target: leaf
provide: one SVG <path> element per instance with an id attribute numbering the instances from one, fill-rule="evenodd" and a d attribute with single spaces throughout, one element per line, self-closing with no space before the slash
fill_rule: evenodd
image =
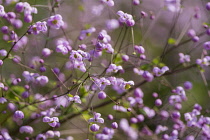
<path id="1" fill-rule="evenodd" d="M 117 65 L 119 65 L 123 62 L 121 57 L 118 53 L 115 59 L 114 58 L 114 63 Z"/>
<path id="2" fill-rule="evenodd" d="M 84 11 L 84 6 L 83 5 L 79 5 L 78 7 L 79 11 Z"/>
<path id="3" fill-rule="evenodd" d="M 143 70 L 149 70 L 147 69 L 151 66 L 148 64 L 144 64 L 140 66 L 140 69 Z"/>
<path id="4" fill-rule="evenodd" d="M 176 41 L 174 38 L 169 38 L 168 40 L 168 44 L 173 45 L 177 42 Z"/>
<path id="5" fill-rule="evenodd" d="M 160 58 L 159 57 L 154 59 L 153 58 L 152 63 L 156 65 L 160 63 Z"/>

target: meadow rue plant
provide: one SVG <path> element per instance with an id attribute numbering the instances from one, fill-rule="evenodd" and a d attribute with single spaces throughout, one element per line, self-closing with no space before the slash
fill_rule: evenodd
<path id="1" fill-rule="evenodd" d="M 210 3 L 203 1 L 159 0 L 144 1 L 136 0 L 100 0 L 96 1 L 92 0 L 75 1 L 57 0 L 46 1 L 36 0 L 27 1 L 9 0 L 0 1 L 0 35 L 1 39 L 0 52 L 0 99 L 1 117 L 0 140 L 23 139 L 27 140 L 54 139 L 65 140 L 69 139 L 88 140 L 92 139 L 103 140 L 122 139 L 137 140 L 142 139 L 153 140 L 206 140 L 210 139 L 210 128 L 209 105 L 210 93 L 209 88 L 210 80 L 209 75 L 210 57 L 209 53 L 210 47 L 210 23 L 209 19 Z"/>

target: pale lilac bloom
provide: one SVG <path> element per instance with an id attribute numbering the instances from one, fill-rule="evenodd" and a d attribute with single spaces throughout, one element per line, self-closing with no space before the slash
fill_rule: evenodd
<path id="1" fill-rule="evenodd" d="M 106 4 L 111 7 L 114 6 L 114 1 L 112 0 L 100 0 L 101 2 Z"/>
<path id="2" fill-rule="evenodd" d="M 35 35 L 39 34 L 41 32 L 46 32 L 47 30 L 46 22 L 45 21 L 43 22 L 37 21 L 39 22 L 37 22 L 31 26 L 30 26 L 28 31 L 29 33 L 33 33 Z"/>
<path id="3" fill-rule="evenodd" d="M 123 70 L 122 66 L 117 66 L 114 64 L 110 64 L 110 65 L 106 71 L 106 73 L 111 73 L 112 72 L 116 73 L 120 70 Z"/>
<path id="4" fill-rule="evenodd" d="M 14 117 L 14 118 L 19 119 L 23 119 L 24 117 L 24 113 L 22 111 L 18 110 L 16 112 L 15 110 Z"/>
<path id="5" fill-rule="evenodd" d="M 156 76 L 160 76 L 164 74 L 165 72 L 169 70 L 170 69 L 166 66 L 165 66 L 161 68 L 155 67 L 153 68 L 153 72 L 155 75 Z"/>
<path id="6" fill-rule="evenodd" d="M 35 140 L 46 140 L 47 139 L 45 135 L 43 134 L 39 134 L 37 135 Z"/>
<path id="7" fill-rule="evenodd" d="M 7 55 L 7 51 L 3 49 L 0 50 L 0 55 L 2 56 L 6 56 Z"/>
<path id="8" fill-rule="evenodd" d="M 3 88 L 5 87 L 3 83 L 0 82 L 0 88 L 4 89 Z"/>
<path id="9" fill-rule="evenodd" d="M 155 115 L 155 111 L 154 110 L 149 108 L 150 107 L 143 107 L 143 109 L 146 114 L 149 118 L 153 118 Z"/>
<path id="10" fill-rule="evenodd" d="M 31 73 L 27 71 L 24 71 L 22 74 L 22 75 L 25 79 L 26 82 L 34 82 L 36 77 L 40 76 L 39 75 L 38 73 Z"/>
<path id="11" fill-rule="evenodd" d="M 119 125 L 122 130 L 133 140 L 137 140 L 138 138 L 138 134 L 136 130 L 130 126 L 129 125 L 128 121 L 125 119 L 121 119 Z"/>
<path id="12" fill-rule="evenodd" d="M 72 50 L 72 47 L 70 46 L 68 41 L 62 38 L 58 39 L 56 43 L 57 47 L 56 46 L 56 51 L 59 52 L 63 53 L 63 55 L 67 54 L 68 52 Z"/>
<path id="13" fill-rule="evenodd" d="M 114 105 L 113 108 L 113 110 L 115 110 L 123 112 L 127 112 L 127 109 L 125 107 L 117 105 Z"/>
<path id="14" fill-rule="evenodd" d="M 90 127 L 90 130 L 94 132 L 98 131 L 100 128 L 100 126 L 96 124 L 92 124 Z"/>
<path id="15" fill-rule="evenodd" d="M 3 135 L 4 139 L 2 140 L 12 140 L 11 136 L 9 134 L 7 129 L 6 128 L 2 128 L 4 129 L 1 129 L 1 134 Z"/>
<path id="16" fill-rule="evenodd" d="M 111 140 L 112 139 L 114 134 L 114 130 L 112 128 L 104 127 L 102 131 L 102 133 L 100 133 L 96 134 L 96 138 L 100 140 Z"/>
<path id="17" fill-rule="evenodd" d="M 56 48 L 56 52 L 61 53 L 64 55 L 68 54 L 68 50 L 65 46 L 61 45 L 58 45 Z"/>
<path id="18" fill-rule="evenodd" d="M 2 17 L 6 14 L 4 10 L 4 6 L 0 5 L 0 17 Z"/>
<path id="19" fill-rule="evenodd" d="M 53 117 L 51 118 L 47 116 L 46 115 L 43 119 L 43 122 L 47 122 L 51 127 L 55 127 L 59 121 L 58 117 Z"/>
<path id="20" fill-rule="evenodd" d="M 48 26 L 49 26 L 55 29 L 60 29 L 63 25 L 64 27 L 64 23 L 62 19 L 62 16 L 58 14 L 55 15 L 50 17 L 47 22 Z"/>
<path id="21" fill-rule="evenodd" d="M 78 69 L 83 72 L 87 71 L 86 70 L 86 68 L 84 62 L 80 61 L 82 62 L 78 61 L 74 61 L 74 68 Z"/>
<path id="22" fill-rule="evenodd" d="M 154 77 L 153 74 L 149 73 L 151 72 L 145 71 L 144 72 L 142 75 L 142 76 L 145 80 L 149 82 L 153 81 Z"/>
<path id="23" fill-rule="evenodd" d="M 36 79 L 36 80 L 39 84 L 43 86 L 47 84 L 49 81 L 48 77 L 46 76 L 38 76 Z"/>
<path id="24" fill-rule="evenodd" d="M 126 99 L 130 102 L 130 106 L 132 106 L 132 107 L 136 105 L 137 104 L 138 105 L 142 105 L 143 103 L 143 99 L 138 97 L 133 98 L 135 97 L 128 97 L 128 99 Z"/>
<path id="25" fill-rule="evenodd" d="M 165 0 L 164 2 L 165 8 L 166 6 L 168 10 L 172 12 L 176 12 L 180 11 L 181 7 L 181 1 L 179 0 Z"/>
<path id="26" fill-rule="evenodd" d="M 105 44 L 104 49 L 104 51 L 105 49 L 107 53 L 109 53 L 113 54 L 114 52 L 114 50 L 111 44 Z"/>
<path id="27" fill-rule="evenodd" d="M 0 103 L 3 104 L 8 101 L 3 97 L 0 97 Z"/>
<path id="28" fill-rule="evenodd" d="M 44 21 L 42 22 L 38 21 L 37 23 L 36 21 L 37 30 L 39 31 L 46 32 L 47 30 L 47 25 L 45 24 L 48 24 Z"/>
<path id="29" fill-rule="evenodd" d="M 134 48 L 134 50 L 140 54 L 144 54 L 145 53 L 145 49 L 141 46 L 135 45 Z"/>
<path id="30" fill-rule="evenodd" d="M 119 17 L 119 19 L 118 19 L 121 24 L 124 23 L 128 26 L 134 26 L 135 22 L 133 19 L 132 15 L 125 13 L 122 11 L 118 11 L 117 14 Z"/>
<path id="31" fill-rule="evenodd" d="M 75 97 L 69 97 L 68 100 L 69 101 L 71 102 L 72 101 L 76 103 L 82 104 L 81 103 L 81 101 L 79 96 L 77 95 L 73 96 Z"/>
<path id="32" fill-rule="evenodd" d="M 114 19 L 111 19 L 106 21 L 106 26 L 108 30 L 113 30 L 118 28 L 119 27 L 119 23 L 118 20 Z"/>
<path id="33" fill-rule="evenodd" d="M 73 50 L 72 50 L 70 54 L 69 60 L 70 59 L 72 61 L 82 61 L 83 59 L 82 55 L 77 51 Z"/>
<path id="34" fill-rule="evenodd" d="M 52 130 L 48 130 L 45 134 L 47 138 L 54 138 L 54 132 Z"/>
<path id="35" fill-rule="evenodd" d="M 138 70 L 138 68 L 134 68 L 133 71 L 134 73 L 138 75 L 141 75 L 145 72 L 142 70 Z"/>
<path id="36" fill-rule="evenodd" d="M 166 126 L 159 125 L 156 127 L 155 134 L 158 134 L 168 130 L 168 127 Z"/>
<path id="37" fill-rule="evenodd" d="M 180 56 L 179 62 L 182 63 L 190 62 L 190 56 L 188 55 L 184 55 L 183 53 L 179 53 L 179 58 Z"/>
<path id="38" fill-rule="evenodd" d="M 27 133 L 32 134 L 34 130 L 33 129 L 31 126 L 21 126 L 19 130 L 20 133 Z"/>
<path id="39" fill-rule="evenodd" d="M 104 123 L 104 119 L 102 117 L 101 119 L 101 114 L 99 113 L 94 112 L 94 114 L 93 118 L 91 118 L 87 121 L 90 122 L 95 122 L 100 123 Z"/>
<path id="40" fill-rule="evenodd" d="M 91 13 L 97 16 L 100 16 L 104 8 L 104 6 L 102 5 L 98 5 L 96 6 L 92 6 L 92 8 L 90 9 L 92 9 Z"/>
<path id="41" fill-rule="evenodd" d="M 97 30 L 93 27 L 90 28 L 85 30 L 83 30 L 81 31 L 79 36 L 79 40 L 83 40 L 88 36 L 92 34 L 92 33 L 96 31 Z"/>

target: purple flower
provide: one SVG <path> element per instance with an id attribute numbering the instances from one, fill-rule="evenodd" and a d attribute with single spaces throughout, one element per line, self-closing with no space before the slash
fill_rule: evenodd
<path id="1" fill-rule="evenodd" d="M 113 108 L 113 110 L 115 110 L 123 112 L 127 112 L 127 109 L 125 107 L 117 105 L 114 105 Z"/>
<path id="2" fill-rule="evenodd" d="M 104 91 L 100 91 L 98 94 L 98 98 L 101 99 L 105 99 L 107 95 L 106 94 Z"/>
<path id="3" fill-rule="evenodd" d="M 119 17 L 119 19 L 118 19 L 120 23 L 124 23 L 128 26 L 134 26 L 135 22 L 133 19 L 132 15 L 125 13 L 122 11 L 118 11 L 117 14 Z"/>
<path id="4" fill-rule="evenodd" d="M 46 140 L 47 139 L 45 135 L 43 134 L 39 134 L 36 136 L 36 140 Z"/>
<path id="5" fill-rule="evenodd" d="M 184 55 L 183 53 L 179 53 L 179 58 L 180 56 L 179 62 L 182 63 L 190 62 L 190 56 L 188 55 Z"/>
<path id="6" fill-rule="evenodd" d="M 87 121 L 90 122 L 95 122 L 100 123 L 104 123 L 104 119 L 102 117 L 101 119 L 101 114 L 99 113 L 94 112 L 94 114 L 93 118 L 91 118 Z"/>
<path id="7" fill-rule="evenodd" d="M 164 3 L 168 10 L 172 12 L 178 12 L 181 8 L 180 0 L 165 0 Z"/>
<path id="8" fill-rule="evenodd" d="M 210 41 L 206 42 L 203 44 L 204 49 L 209 50 L 210 50 Z"/>
<path id="9" fill-rule="evenodd" d="M 0 5 L 0 17 L 2 17 L 6 14 L 4 10 L 4 6 Z"/>
<path id="10" fill-rule="evenodd" d="M 40 22 L 36 22 L 36 26 L 38 31 L 45 32 L 47 31 L 47 25 L 46 24 L 48 23 L 44 22 L 46 21 L 42 22 L 38 21 Z"/>
<path id="11" fill-rule="evenodd" d="M 184 88 L 188 90 L 192 89 L 192 83 L 188 81 L 187 80 L 184 84 Z"/>
<path id="12" fill-rule="evenodd" d="M 3 104 L 8 101 L 3 97 L 0 97 L 0 103 Z"/>
<path id="13" fill-rule="evenodd" d="M 192 38 L 195 36 L 196 36 L 196 34 L 195 30 L 191 29 L 189 29 L 187 33 L 188 36 Z"/>
<path id="14" fill-rule="evenodd" d="M 59 121 L 58 117 L 53 117 L 51 118 L 47 116 L 46 115 L 43 119 L 43 122 L 47 122 L 51 127 L 55 127 L 58 123 Z"/>
<path id="15" fill-rule="evenodd" d="M 132 97 L 128 97 L 128 99 L 126 99 L 130 102 L 130 106 L 132 106 L 132 107 L 136 105 L 137 104 L 138 105 L 142 105 L 143 103 L 143 99 L 138 97 L 134 98 Z"/>
<path id="16" fill-rule="evenodd" d="M 117 129 L 118 127 L 118 126 L 117 122 L 113 122 L 111 125 L 113 129 Z"/>
<path id="17" fill-rule="evenodd" d="M 118 28 L 119 27 L 119 23 L 118 20 L 114 19 L 111 19 L 106 21 L 106 26 L 108 30 L 113 30 Z"/>
<path id="18" fill-rule="evenodd" d="M 162 100 L 160 99 L 156 99 L 155 102 L 156 107 L 157 106 L 161 106 L 162 104 Z"/>
<path id="19" fill-rule="evenodd" d="M 166 126 L 159 125 L 156 127 L 155 134 L 159 134 L 160 133 L 168 130 L 168 127 Z"/>
<path id="20" fill-rule="evenodd" d="M 14 118 L 19 119 L 23 119 L 24 117 L 24 113 L 22 111 L 18 110 L 16 112 L 15 110 L 14 117 Z"/>
<path id="21" fill-rule="evenodd" d="M 69 101 L 71 102 L 72 101 L 76 103 L 82 104 L 81 103 L 81 101 L 79 96 L 77 95 L 73 96 L 75 97 L 69 97 L 68 100 Z"/>
<path id="22" fill-rule="evenodd" d="M 106 4 L 111 7 L 114 6 L 114 1 L 112 0 L 102 0 L 100 1 Z"/>
<path id="23" fill-rule="evenodd" d="M 154 110 L 149 108 L 150 107 L 145 106 L 144 108 L 143 106 L 143 109 L 146 114 L 149 118 L 153 118 L 155 115 L 155 111 Z"/>
<path id="24" fill-rule="evenodd" d="M 64 23 L 62 19 L 62 16 L 58 14 L 55 15 L 50 17 L 47 22 L 48 26 L 49 26 L 55 29 L 59 29 L 60 27 L 64 26 Z"/>
<path id="25" fill-rule="evenodd" d="M 96 124 L 92 124 L 90 127 L 90 130 L 94 132 L 99 131 L 100 127 L 100 126 Z"/>
<path id="26" fill-rule="evenodd" d="M 90 28 L 85 30 L 83 30 L 81 31 L 79 36 L 79 40 L 83 40 L 88 36 L 89 36 L 94 32 L 97 30 L 93 27 Z"/>
<path id="27" fill-rule="evenodd" d="M 72 48 L 69 44 L 69 42 L 64 39 L 60 38 L 62 39 L 57 40 L 57 43 L 56 52 L 60 52 L 64 55 L 68 53 L 68 52 L 72 50 Z"/>
<path id="28" fill-rule="evenodd" d="M 83 72 L 87 71 L 86 70 L 86 68 L 84 62 L 80 61 L 74 61 L 74 68 L 78 69 Z"/>
<path id="29" fill-rule="evenodd" d="M 0 51 L 0 55 L 2 56 L 6 56 L 7 55 L 7 51 L 3 49 L 1 50 Z"/>
<path id="30" fill-rule="evenodd" d="M 20 133 L 27 133 L 32 134 L 34 130 L 33 129 L 31 126 L 21 126 L 19 130 Z"/>
<path id="31" fill-rule="evenodd" d="M 144 77 L 146 81 L 147 80 L 149 82 L 153 81 L 154 77 L 150 72 L 146 71 L 144 71 L 144 73 L 142 75 L 143 79 Z"/>
<path id="32" fill-rule="evenodd" d="M 54 132 L 52 130 L 48 130 L 45 135 L 46 135 L 47 138 L 53 138 L 54 136 Z"/>
<path id="33" fill-rule="evenodd" d="M 116 73 L 120 70 L 123 70 L 122 66 L 117 66 L 114 64 L 110 64 L 107 70 L 106 69 L 106 73 L 111 73 L 112 72 Z"/>
<path id="34" fill-rule="evenodd" d="M 206 8 L 209 12 L 210 8 L 210 2 L 206 3 Z"/>
<path id="35" fill-rule="evenodd" d="M 38 76 L 36 79 L 36 80 L 39 84 L 43 86 L 47 84 L 48 82 L 49 81 L 47 76 Z"/>
<path id="36" fill-rule="evenodd" d="M 99 5 L 92 6 L 91 10 L 92 8 L 91 13 L 94 14 L 96 16 L 100 16 L 104 8 L 104 6 L 100 4 L 101 5 Z"/>

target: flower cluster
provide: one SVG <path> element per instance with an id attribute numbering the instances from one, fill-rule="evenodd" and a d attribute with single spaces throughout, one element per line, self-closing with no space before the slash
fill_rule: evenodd
<path id="1" fill-rule="evenodd" d="M 119 19 L 118 19 L 121 24 L 125 23 L 127 26 L 134 26 L 135 24 L 135 22 L 132 15 L 125 13 L 122 11 L 118 11 L 117 14 L 119 17 Z"/>

